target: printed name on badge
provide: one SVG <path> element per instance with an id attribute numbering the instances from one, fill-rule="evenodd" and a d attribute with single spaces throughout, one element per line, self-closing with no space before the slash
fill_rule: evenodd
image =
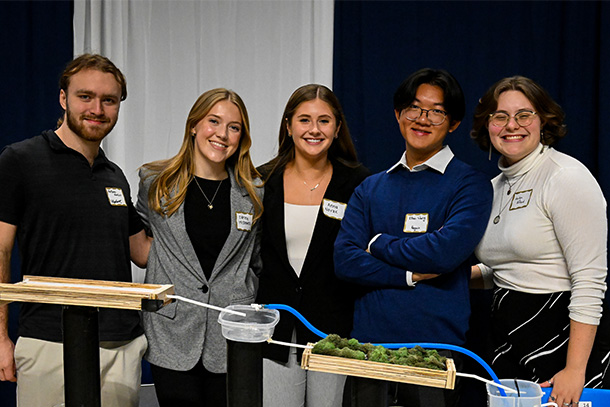
<path id="1" fill-rule="evenodd" d="M 253 217 L 253 215 L 249 213 L 237 212 L 236 213 L 236 225 L 238 230 L 240 230 L 250 232 L 252 227 Z"/>
<path id="2" fill-rule="evenodd" d="M 428 223 L 429 219 L 429 213 L 420 213 L 418 214 L 406 214 L 404 227 L 403 231 L 406 233 L 423 233 L 427 232 Z"/>
<path id="3" fill-rule="evenodd" d="M 127 206 L 127 204 L 121 188 L 113 187 L 106 187 L 106 190 L 109 201 L 112 206 Z"/>
<path id="4" fill-rule="evenodd" d="M 326 199 L 323 199 L 323 211 L 324 215 L 330 218 L 339 220 L 343 219 L 347 204 Z"/>
<path id="5" fill-rule="evenodd" d="M 528 206 L 530 201 L 533 190 L 529 190 L 516 192 L 513 197 L 509 210 L 514 210 L 523 208 Z"/>

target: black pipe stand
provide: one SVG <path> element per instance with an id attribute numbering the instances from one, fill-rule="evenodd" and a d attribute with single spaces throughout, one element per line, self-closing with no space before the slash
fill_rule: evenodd
<path id="1" fill-rule="evenodd" d="M 262 407 L 263 384 L 262 373 L 262 347 L 264 343 L 246 343 L 227 340 L 227 393 L 228 407 Z"/>
<path id="2" fill-rule="evenodd" d="M 352 376 L 347 379 L 351 381 L 351 407 L 387 407 L 388 403 L 388 389 L 387 382 L 380 380 Z"/>
<path id="3" fill-rule="evenodd" d="M 63 350 L 65 393 L 65 407 L 101 407 L 100 365 L 99 342 L 98 311 L 95 307 L 71 306 L 63 305 Z"/>

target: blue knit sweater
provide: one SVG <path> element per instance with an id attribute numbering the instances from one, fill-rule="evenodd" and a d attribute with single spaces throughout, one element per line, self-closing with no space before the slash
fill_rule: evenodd
<path id="1" fill-rule="evenodd" d="M 489 179 L 485 175 L 453 157 L 443 173 L 431 169 L 413 173 L 401 167 L 369 177 L 356 189 L 349 202 L 335 245 L 335 271 L 338 277 L 363 286 L 363 295 L 356 301 L 352 336 L 363 342 L 433 342 L 460 345 L 464 344 L 470 312 L 469 291 L 470 265 L 469 258 L 484 233 L 490 214 L 493 193 Z M 412 272 L 442 274 L 436 278 L 419 282 L 415 287 L 407 287 L 405 270 Z M 383 234 L 371 246 L 371 253 L 366 252 L 369 241 L 379 233 Z"/>

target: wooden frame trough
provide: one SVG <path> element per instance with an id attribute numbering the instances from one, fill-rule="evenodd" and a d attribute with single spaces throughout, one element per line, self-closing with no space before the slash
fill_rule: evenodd
<path id="1" fill-rule="evenodd" d="M 167 294 L 174 294 L 174 285 L 145 284 L 79 279 L 59 278 L 36 276 L 24 276 L 23 281 L 13 284 L 0 284 L 0 305 L 15 301 L 26 302 L 108 308 L 154 311 L 172 302 L 174 299 L 167 298 Z"/>
<path id="2" fill-rule="evenodd" d="M 394 364 L 352 359 L 327 355 L 313 354 L 310 349 L 306 349 L 303 354 L 301 362 L 301 367 L 308 370 L 367 378 L 434 387 L 449 389 L 454 389 L 456 374 L 456 369 L 453 359 L 447 358 L 447 371 L 438 370 Z M 307 344 L 313 346 L 313 343 Z"/>

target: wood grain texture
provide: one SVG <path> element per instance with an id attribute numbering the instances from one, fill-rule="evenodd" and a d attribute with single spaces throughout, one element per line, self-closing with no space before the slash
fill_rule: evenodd
<path id="1" fill-rule="evenodd" d="M 167 298 L 167 294 L 174 294 L 174 285 L 166 285 L 144 284 L 94 280 L 59 278 L 35 276 L 24 276 L 23 281 L 15 284 L 0 284 L 0 304 L 14 301 L 53 304 L 87 306 L 93 307 L 142 310 L 142 300 L 162 300 L 164 305 L 171 303 L 172 299 Z"/>
<path id="2" fill-rule="evenodd" d="M 373 362 L 372 361 L 351 359 L 333 356 L 314 354 L 308 349 L 304 351 L 301 362 L 301 367 L 308 370 L 361 377 L 382 380 L 449 389 L 453 389 L 455 385 L 456 370 L 453 359 L 447 358 L 447 370 L 445 371 L 385 363 Z M 315 344 L 311 343 L 309 345 L 313 346 Z"/>

